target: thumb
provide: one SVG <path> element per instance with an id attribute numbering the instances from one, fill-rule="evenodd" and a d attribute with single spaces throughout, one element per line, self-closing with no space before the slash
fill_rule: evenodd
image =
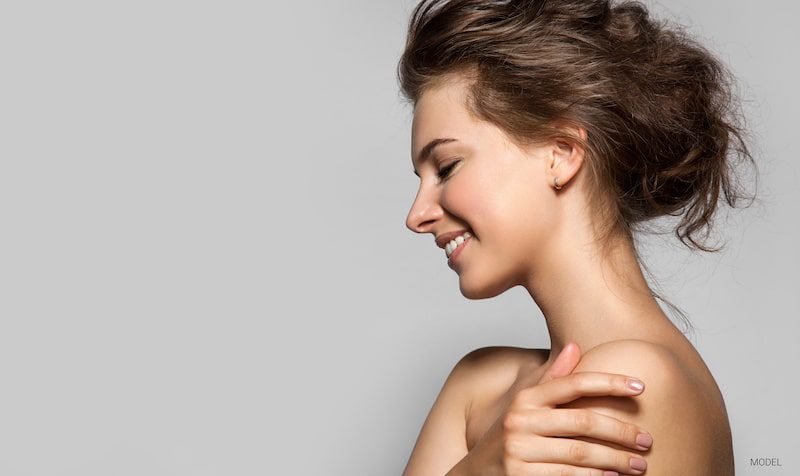
<path id="1" fill-rule="evenodd" d="M 574 370 L 581 358 L 581 352 L 578 343 L 570 342 L 563 348 L 555 360 L 545 372 L 539 382 L 540 384 L 556 378 L 568 375 Z"/>

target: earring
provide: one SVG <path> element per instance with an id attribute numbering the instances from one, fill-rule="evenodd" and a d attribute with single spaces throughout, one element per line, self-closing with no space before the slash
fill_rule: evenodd
<path id="1" fill-rule="evenodd" d="M 558 182 L 559 180 L 557 176 L 555 177 L 554 178 L 554 187 L 558 190 L 562 189 L 562 185 L 561 187 Z"/>

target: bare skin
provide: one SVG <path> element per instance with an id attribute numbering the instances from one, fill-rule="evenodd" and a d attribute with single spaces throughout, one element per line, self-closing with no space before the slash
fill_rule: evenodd
<path id="1" fill-rule="evenodd" d="M 449 265 L 458 274 L 460 290 L 468 299 L 483 299 L 499 295 L 512 287 L 523 286 L 543 313 L 551 340 L 551 350 L 503 348 L 491 371 L 478 375 L 466 417 L 466 443 L 469 450 L 496 420 L 520 386 L 518 377 L 524 372 L 524 381 L 535 382 L 569 341 L 577 343 L 586 355 L 576 371 L 610 372 L 640 377 L 649 388 L 638 405 L 622 404 L 612 398 L 583 398 L 563 407 L 589 408 L 651 430 L 657 443 L 650 452 L 648 474 L 732 475 L 733 459 L 730 428 L 722 396 L 711 373 L 691 343 L 670 321 L 653 297 L 628 238 L 613 237 L 609 253 L 603 253 L 596 242 L 586 190 L 589 179 L 583 150 L 571 143 L 552 143 L 522 148 L 514 144 L 498 127 L 470 116 L 465 106 L 466 83 L 457 79 L 425 92 L 416 106 L 412 134 L 412 163 L 422 182 L 406 221 L 412 231 L 440 236 L 448 232 L 467 230 L 473 235 Z M 436 138 L 456 138 L 435 148 L 429 157 L 422 157 L 422 148 Z M 587 138 L 582 128 L 565 129 L 570 134 Z M 553 186 L 556 176 L 561 188 Z M 695 469 L 686 471 L 686 462 Z"/>
<path id="2" fill-rule="evenodd" d="M 490 352 L 496 355 L 486 357 L 493 362 L 488 371 L 494 378 L 476 378 L 474 390 L 467 412 L 466 421 L 466 432 L 467 448 L 470 452 L 476 443 L 496 420 L 502 416 L 504 410 L 519 390 L 528 386 L 528 382 L 538 382 L 549 366 L 548 359 L 552 353 L 545 349 L 531 349 L 508 347 L 497 347 Z M 727 414 L 722 396 L 715 381 L 696 350 L 691 346 L 678 351 L 687 371 L 692 372 L 691 379 L 696 382 L 695 390 L 698 394 L 707 396 L 708 418 L 696 426 L 712 427 L 724 433 L 723 438 L 715 437 L 696 440 L 699 452 L 711 455 L 712 466 L 726 468 L 734 456 L 730 452 L 730 433 Z M 607 442 L 587 438 L 583 440 L 599 443 L 618 449 L 632 450 L 626 447 Z M 562 405 L 558 408 L 587 408 L 587 406 Z M 648 452 L 639 452 L 646 459 Z"/>

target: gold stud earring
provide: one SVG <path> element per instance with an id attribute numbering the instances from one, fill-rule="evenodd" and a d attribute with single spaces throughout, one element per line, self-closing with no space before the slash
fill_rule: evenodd
<path id="1" fill-rule="evenodd" d="M 559 180 L 557 176 L 555 177 L 554 178 L 554 187 L 558 190 L 562 189 L 562 186 L 559 185 Z"/>

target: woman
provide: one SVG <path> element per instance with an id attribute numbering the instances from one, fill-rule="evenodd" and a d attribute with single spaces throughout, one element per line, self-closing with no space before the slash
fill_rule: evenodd
<path id="1" fill-rule="evenodd" d="M 456 365 L 426 420 L 404 475 L 483 474 L 613 474 L 684 475 L 734 475 L 731 430 L 722 394 L 700 355 L 661 309 L 640 268 L 634 233 L 651 218 L 682 215 L 675 233 L 686 246 L 715 252 L 697 240 L 699 232 L 709 229 L 721 192 L 732 207 L 744 195 L 734 184 L 732 157 L 753 162 L 744 141 L 727 70 L 715 57 L 677 27 L 654 21 L 641 3 L 592 0 L 423 0 L 412 13 L 406 47 L 398 68 L 403 94 L 413 105 L 412 162 L 421 184 L 406 221 L 412 231 L 432 234 L 459 278 L 460 291 L 469 299 L 491 298 L 517 285 L 524 286 L 544 314 L 552 349 L 483 348 L 471 353 Z M 644 380 L 648 389 L 634 398 L 621 390 L 625 375 Z M 634 449 L 634 429 L 649 431 L 653 446 Z"/>

